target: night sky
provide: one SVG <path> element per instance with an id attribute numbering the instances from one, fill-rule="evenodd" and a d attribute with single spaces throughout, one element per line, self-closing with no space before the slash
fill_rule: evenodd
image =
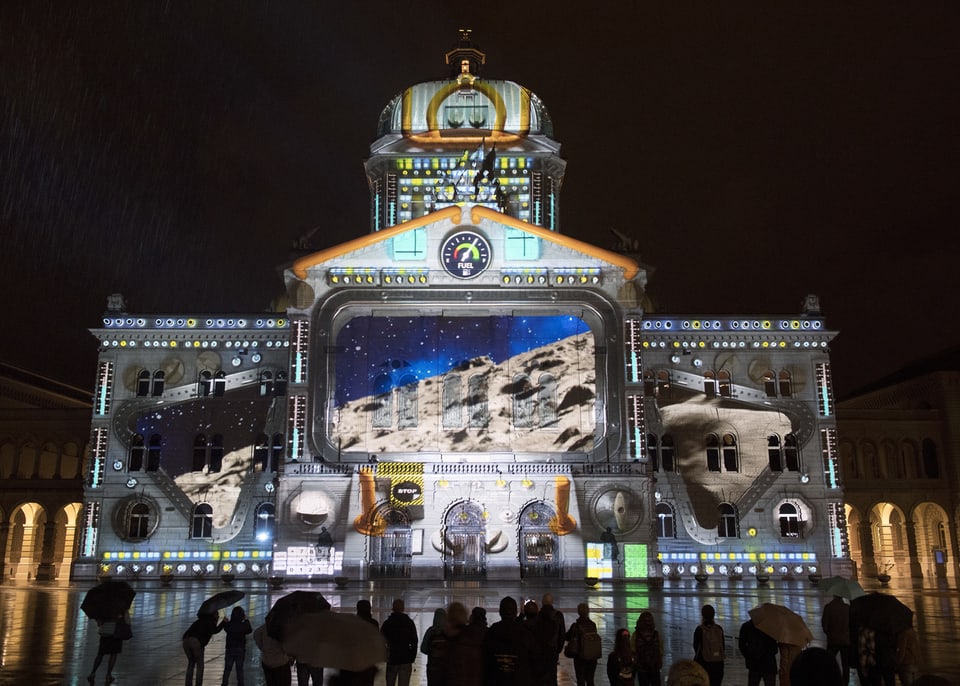
<path id="1" fill-rule="evenodd" d="M 682 314 L 794 314 L 808 293 L 818 294 L 830 328 L 841 331 L 832 348 L 835 386 L 839 397 L 922 356 L 960 343 L 957 319 L 960 137 L 960 11 L 955 3 L 811 3 L 773 11 L 764 3 L 643 4 L 624 1 L 575 4 L 580 13 L 545 14 L 565 3 L 235 2 L 231 3 L 107 0 L 88 3 L 7 0 L 0 4 L 0 278 L 7 318 L 0 359 L 81 387 L 93 387 L 97 345 L 86 329 L 100 323 L 109 293 L 123 292 L 131 312 L 259 312 L 283 291 L 278 268 L 288 260 L 293 240 L 310 232 L 312 248 L 321 249 L 367 233 L 369 197 L 363 167 L 382 107 L 406 86 L 446 75 L 443 56 L 466 26 L 488 56 L 484 76 L 518 81 L 541 96 L 552 116 L 568 167 L 561 199 L 562 232 L 604 247 L 616 245 L 611 228 L 640 240 L 642 261 L 657 268 L 649 287 L 661 311 Z"/>

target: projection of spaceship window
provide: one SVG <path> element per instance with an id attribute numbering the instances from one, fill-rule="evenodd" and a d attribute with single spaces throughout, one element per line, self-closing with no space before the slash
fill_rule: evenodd
<path id="1" fill-rule="evenodd" d="M 709 397 L 715 397 L 717 394 L 717 387 L 715 374 L 712 371 L 708 370 L 703 372 L 704 380 L 704 393 Z"/>
<path id="2" fill-rule="evenodd" d="M 191 534 L 191 538 L 197 539 L 200 538 L 208 538 L 212 537 L 213 516 L 213 509 L 208 503 L 200 503 L 195 506 L 193 512 L 193 520 Z"/>
<path id="3" fill-rule="evenodd" d="M 674 438 L 669 434 L 665 434 L 661 439 L 661 457 L 662 467 L 664 472 L 676 472 Z"/>
<path id="4" fill-rule="evenodd" d="M 736 511 L 733 505 L 726 503 L 721 503 L 718 508 L 720 515 L 718 527 L 718 536 L 722 538 L 734 538 L 738 537 L 738 524 Z"/>
<path id="5" fill-rule="evenodd" d="M 576 452 L 593 448 L 596 425 L 596 336 L 585 321 L 572 315 L 513 315 L 485 316 L 359 316 L 347 320 L 335 335 L 336 354 L 331 365 L 329 443 L 346 452 L 492 452 L 497 451 Z M 549 430 L 552 439 L 537 434 Z"/>
<path id="6" fill-rule="evenodd" d="M 129 452 L 128 471 L 139 471 L 143 469 L 144 457 L 146 452 L 145 439 L 141 434 L 137 434 L 132 438 Z"/>
<path id="7" fill-rule="evenodd" d="M 129 518 L 128 537 L 131 539 L 142 539 L 147 537 L 149 532 L 149 515 L 150 511 L 149 506 L 144 503 L 140 503 L 135 505 L 131 508 Z"/>
<path id="8" fill-rule="evenodd" d="M 150 439 L 147 455 L 147 466 L 146 471 L 151 472 L 158 471 L 160 467 L 162 438 L 159 434 L 153 434 Z"/>
<path id="9" fill-rule="evenodd" d="M 674 515 L 672 507 L 665 503 L 658 503 L 655 508 L 655 512 L 657 519 L 657 538 L 676 538 Z"/>

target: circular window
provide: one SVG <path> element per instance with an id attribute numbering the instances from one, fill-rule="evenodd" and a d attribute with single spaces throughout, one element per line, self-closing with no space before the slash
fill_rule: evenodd
<path id="1" fill-rule="evenodd" d="M 627 533 L 636 529 L 642 521 L 642 498 L 631 490 L 612 488 L 601 492 L 594 499 L 592 510 L 594 518 L 600 529 L 604 530 L 609 527 L 613 533 L 618 535 Z"/>

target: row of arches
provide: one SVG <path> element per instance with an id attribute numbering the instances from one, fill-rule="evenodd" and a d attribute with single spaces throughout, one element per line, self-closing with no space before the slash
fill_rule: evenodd
<path id="1" fill-rule="evenodd" d="M 789 371 L 783 370 L 776 372 L 772 370 L 768 370 L 762 373 L 762 386 L 766 396 L 772 398 L 792 398 L 794 393 L 793 378 Z M 703 378 L 703 392 L 709 397 L 732 397 L 733 380 L 730 372 L 726 370 L 715 372 L 711 370 L 702 370 L 701 374 Z M 671 374 L 669 370 L 645 371 L 643 375 L 644 395 L 664 398 L 669 397 L 671 390 Z"/>
<path id="2" fill-rule="evenodd" d="M 5 580 L 22 581 L 34 579 L 46 579 L 69 578 L 71 564 L 76 555 L 78 523 L 83 504 L 79 502 L 47 506 L 37 500 L 16 505 L 0 522 L 0 549 L 3 555 L 2 573 Z"/>
<path id="3" fill-rule="evenodd" d="M 911 439 L 885 440 L 878 443 L 868 439 L 864 439 L 856 442 L 842 441 L 840 445 L 841 463 L 844 478 L 849 480 L 870 479 L 939 479 L 941 474 L 939 452 L 936 444 L 929 436 L 916 441 Z"/>
<path id="4" fill-rule="evenodd" d="M 132 437 L 129 450 L 127 469 L 131 472 L 145 471 L 150 472 L 158 471 L 161 467 L 164 442 L 161 433 L 150 434 L 149 440 L 143 434 L 136 434 Z M 222 467 L 224 452 L 224 439 L 222 434 L 197 434 L 194 438 L 192 449 L 191 471 L 219 472 Z M 259 472 L 275 472 L 284 452 L 286 444 L 285 436 L 281 433 L 275 433 L 272 437 L 260 432 L 254 440 L 252 469 Z"/>
<path id="5" fill-rule="evenodd" d="M 133 499 L 121 505 L 121 515 L 118 522 L 117 534 L 126 540 L 136 542 L 147 540 L 155 533 L 159 526 L 160 514 L 155 503 L 146 499 Z M 256 505 L 253 511 L 254 538 L 261 542 L 273 541 L 276 525 L 276 512 L 273 503 L 264 501 Z M 194 505 L 191 518 L 189 537 L 196 540 L 207 540 L 213 537 L 214 508 L 209 502 L 202 502 Z"/>
<path id="6" fill-rule="evenodd" d="M 4 441 L 0 446 L 0 479 L 75 479 L 81 477 L 82 463 L 81 447 L 77 443 L 70 441 L 63 443 L 48 441 L 41 443 L 30 441 L 16 443 L 12 441 Z"/>
<path id="7" fill-rule="evenodd" d="M 736 435 L 730 431 L 722 434 L 711 433 L 704 437 L 704 454 L 706 467 L 709 472 L 741 472 L 740 452 Z M 767 437 L 768 468 L 773 472 L 794 471 L 802 471 L 801 455 L 797 435 L 790 433 L 782 437 L 777 434 L 772 434 Z M 647 458 L 652 471 L 675 472 L 679 471 L 674 437 L 670 433 L 659 436 L 653 433 L 648 433 L 646 446 Z"/>
<path id="8" fill-rule="evenodd" d="M 166 384 L 166 372 L 162 370 L 151 371 L 143 369 L 137 373 L 136 388 L 136 396 L 141 397 L 157 397 L 163 395 Z M 258 379 L 258 392 L 261 397 L 286 396 L 288 379 L 287 372 L 266 369 L 259 372 Z M 219 397 L 225 395 L 227 378 L 223 370 L 214 371 L 204 370 L 197 375 L 197 397 Z"/>
<path id="9" fill-rule="evenodd" d="M 801 509 L 795 503 L 783 502 L 777 509 L 777 520 L 781 538 L 801 538 L 803 533 L 803 522 Z M 672 539 L 677 538 L 676 515 L 672 504 L 661 502 L 655 506 L 656 534 L 659 539 Z M 717 528 L 718 538 L 740 538 L 739 516 L 736 507 L 729 503 L 722 503 L 718 506 L 719 516 L 719 522 Z"/>

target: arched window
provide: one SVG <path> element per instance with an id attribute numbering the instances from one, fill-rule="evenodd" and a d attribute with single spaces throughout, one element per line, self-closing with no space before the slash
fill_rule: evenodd
<path id="1" fill-rule="evenodd" d="M 136 395 L 140 397 L 145 397 L 150 394 L 151 382 L 151 373 L 147 370 L 141 370 L 138 375 L 137 380 Z"/>
<path id="2" fill-rule="evenodd" d="M 219 434 L 215 434 L 212 439 L 209 454 L 209 472 L 213 473 L 221 471 L 224 453 L 223 436 Z"/>
<path id="3" fill-rule="evenodd" d="M 263 502 L 258 505 L 255 511 L 255 537 L 258 542 L 263 542 L 272 541 L 274 536 L 275 524 L 275 509 L 273 504 L 268 502 Z"/>
<path id="4" fill-rule="evenodd" d="M 670 376 L 668 371 L 664 370 L 659 370 L 656 375 L 657 390 L 656 391 L 657 396 L 664 398 L 669 397 L 670 387 Z"/>
<path id="5" fill-rule="evenodd" d="M 646 449 L 649 468 L 650 472 L 655 472 L 659 471 L 658 449 L 658 440 L 656 435 L 652 433 L 648 433 L 646 437 L 647 441 Z"/>
<path id="6" fill-rule="evenodd" d="M 796 506 L 790 503 L 784 503 L 780 505 L 778 513 L 780 528 L 780 536 L 790 538 L 800 538 L 800 519 L 799 512 Z"/>
<path id="7" fill-rule="evenodd" d="M 207 397 L 211 395 L 213 390 L 213 377 L 210 371 L 203 370 L 198 376 L 198 397 Z"/>
<path id="8" fill-rule="evenodd" d="M 718 374 L 719 392 L 720 396 L 728 398 L 732 396 L 732 385 L 729 371 L 721 370 Z"/>
<path id="9" fill-rule="evenodd" d="M 645 396 L 651 396 L 655 395 L 656 385 L 655 377 L 653 372 L 647 371 L 643 371 L 643 391 Z"/>
<path id="10" fill-rule="evenodd" d="M 128 537 L 132 539 L 143 539 L 147 537 L 149 533 L 149 506 L 143 503 L 138 503 L 132 507 L 130 511 L 129 522 Z"/>
<path id="11" fill-rule="evenodd" d="M 677 471 L 675 460 L 675 454 L 674 441 L 671 434 L 665 434 L 661 440 L 661 457 L 662 467 L 664 472 L 673 472 Z"/>
<path id="12" fill-rule="evenodd" d="M 763 377 L 764 391 L 767 397 L 776 397 L 777 393 L 776 381 L 776 377 L 773 371 L 769 370 L 763 373 Z"/>
<path id="13" fill-rule="evenodd" d="M 790 433 L 785 436 L 784 443 L 785 470 L 797 472 L 801 471 L 801 462 L 797 436 L 793 433 Z"/>
<path id="14" fill-rule="evenodd" d="M 540 428 L 556 426 L 558 419 L 557 409 L 556 390 L 557 385 L 555 377 L 550 374 L 542 374 L 539 379 L 539 399 L 538 406 L 540 417 Z"/>
<path id="15" fill-rule="evenodd" d="M 416 428 L 418 425 L 418 383 L 416 377 L 410 374 L 401 377 L 398 392 L 398 404 L 397 408 L 398 420 L 398 428 Z"/>
<path id="16" fill-rule="evenodd" d="M 726 433 L 723 437 L 722 453 L 723 459 L 724 471 L 731 472 L 739 472 L 739 457 L 736 437 L 731 433 Z"/>
<path id="17" fill-rule="evenodd" d="M 262 370 L 259 375 L 259 393 L 260 397 L 267 397 L 273 395 L 274 387 L 273 375 L 271 371 L 267 370 Z"/>
<path id="18" fill-rule="evenodd" d="M 514 376 L 512 385 L 514 390 L 513 395 L 514 425 L 517 428 L 530 428 L 533 424 L 533 404 L 532 400 L 536 391 L 530 382 L 529 377 L 523 374 L 519 374 Z"/>
<path id="19" fill-rule="evenodd" d="M 191 534 L 191 538 L 197 539 L 208 538 L 212 538 L 213 509 L 208 503 L 201 503 L 194 506 L 193 517 L 193 521 Z"/>
<path id="20" fill-rule="evenodd" d="M 272 472 L 276 472 L 279 464 L 283 457 L 285 448 L 285 439 L 283 433 L 276 433 L 273 435 L 269 469 Z"/>
<path id="21" fill-rule="evenodd" d="M 457 429 L 461 427 L 462 419 L 461 389 L 462 383 L 459 375 L 452 373 L 447 375 L 443 378 L 442 385 L 441 399 L 442 403 L 442 427 L 445 429 Z"/>
<path id="22" fill-rule="evenodd" d="M 153 375 L 152 396 L 162 396 L 165 388 L 165 372 L 161 370 L 156 370 Z"/>
<path id="23" fill-rule="evenodd" d="M 739 537 L 738 530 L 738 521 L 736 511 L 733 505 L 726 503 L 721 503 L 718 507 L 720 517 L 718 527 L 718 536 L 722 538 L 734 538 Z"/>
<path id="24" fill-rule="evenodd" d="M 161 450 L 162 440 L 160 434 L 153 434 L 150 439 L 147 454 L 147 467 L 146 471 L 151 472 L 158 471 L 160 466 L 161 456 Z"/>
<path id="25" fill-rule="evenodd" d="M 779 374 L 779 388 L 780 396 L 784 398 L 792 397 L 792 379 L 790 373 L 783 369 Z"/>
<path id="26" fill-rule="evenodd" d="M 224 396 L 226 387 L 226 375 L 224 371 L 220 370 L 214 376 L 213 396 L 220 397 Z"/>
<path id="27" fill-rule="evenodd" d="M 770 471 L 779 472 L 783 471 L 783 464 L 780 437 L 776 434 L 768 436 L 768 460 Z"/>
<path id="28" fill-rule="evenodd" d="M 674 515 L 672 508 L 665 503 L 657 503 L 655 510 L 657 521 L 657 538 L 676 538 Z"/>
<path id="29" fill-rule="evenodd" d="M 195 438 L 193 446 L 192 461 L 192 466 L 191 471 L 197 472 L 203 470 L 207 463 L 207 450 L 208 446 L 205 434 L 198 434 Z"/>
<path id="30" fill-rule="evenodd" d="M 270 459 L 270 452 L 269 439 L 266 434 L 261 433 L 257 437 L 254 444 L 253 457 L 253 468 L 255 472 L 262 472 L 267 471 Z"/>
<path id="31" fill-rule="evenodd" d="M 143 469 L 144 459 L 146 452 L 145 439 L 141 434 L 137 434 L 132 437 L 129 453 L 128 471 L 139 471 Z"/>
<path id="32" fill-rule="evenodd" d="M 721 472 L 720 451 L 720 444 L 719 439 L 715 434 L 711 434 L 706 437 L 705 445 L 708 471 L 717 472 Z"/>
<path id="33" fill-rule="evenodd" d="M 930 438 L 924 438 L 921 445 L 921 449 L 924 473 L 925 477 L 929 479 L 935 479 L 939 478 L 939 464 L 936 445 Z"/>
<path id="34" fill-rule="evenodd" d="M 709 397 L 715 397 L 717 394 L 717 388 L 716 377 L 713 371 L 708 370 L 704 372 L 704 392 Z"/>
<path id="35" fill-rule="evenodd" d="M 280 371 L 276 375 L 276 379 L 274 391 L 275 396 L 282 397 L 286 396 L 287 390 L 287 376 L 286 372 Z"/>
<path id="36" fill-rule="evenodd" d="M 469 426 L 472 428 L 486 428 L 489 424 L 489 416 L 487 382 L 485 377 L 480 374 L 475 374 L 469 378 L 468 385 L 468 396 L 466 402 L 468 407 L 469 417 Z"/>
<path id="37" fill-rule="evenodd" d="M 903 463 L 903 473 L 906 478 L 917 478 L 921 473 L 921 468 L 917 458 L 917 450 L 916 446 L 912 441 L 904 440 L 901 444 L 900 450 Z"/>

